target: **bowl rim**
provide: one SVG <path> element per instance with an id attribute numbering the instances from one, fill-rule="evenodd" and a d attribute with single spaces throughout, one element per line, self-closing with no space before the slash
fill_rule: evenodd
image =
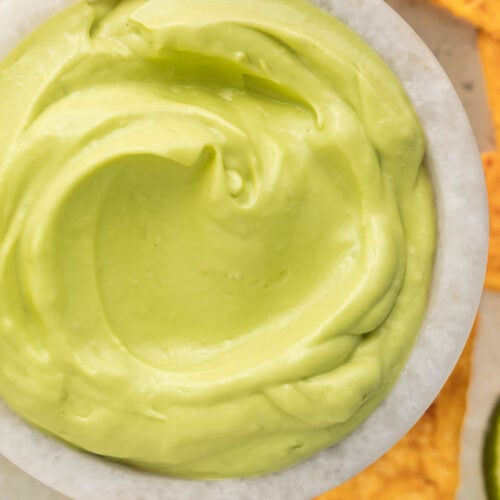
<path id="1" fill-rule="evenodd" d="M 122 466 L 78 450 L 31 427 L 18 417 L 0 400 L 0 453 L 30 475 L 56 490 L 73 498 L 91 499 L 98 491 L 100 496 L 123 500 L 177 498 L 214 500 L 231 496 L 236 499 L 270 498 L 296 500 L 310 498 L 338 485 L 362 470 L 392 447 L 417 421 L 436 397 L 457 362 L 470 332 L 482 293 L 488 246 L 488 215 L 486 190 L 481 160 L 466 113 L 448 77 L 426 45 L 398 14 L 382 0 L 309 0 L 340 19 L 355 31 L 382 56 L 403 84 L 421 120 L 428 141 L 427 160 L 435 193 L 438 217 L 438 243 L 429 305 L 415 345 L 396 384 L 382 404 L 358 428 L 336 445 L 289 469 L 260 478 L 217 481 L 192 481 L 160 476 Z M 0 0 L 0 19 L 9 19 L 9 30 L 0 35 L 0 56 L 53 13 L 70 4 L 73 0 L 46 0 L 36 24 L 28 23 L 26 14 L 14 15 L 22 10 L 26 13 L 38 6 L 36 0 Z M 429 94 L 429 81 L 434 88 Z"/>

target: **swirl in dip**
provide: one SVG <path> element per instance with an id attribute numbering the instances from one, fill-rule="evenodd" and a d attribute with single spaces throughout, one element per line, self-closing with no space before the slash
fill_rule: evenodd
<path id="1" fill-rule="evenodd" d="M 215 478 L 258 475 L 281 469 L 335 443 L 359 425 L 386 396 L 410 352 L 426 308 L 435 246 L 434 196 L 423 162 L 424 140 L 419 122 L 401 86 L 382 60 L 359 38 L 338 21 L 304 0 L 126 0 L 79 2 L 34 32 L 0 66 L 0 226 L 0 394 L 17 413 L 46 431 L 88 451 L 154 471 L 191 478 Z"/>

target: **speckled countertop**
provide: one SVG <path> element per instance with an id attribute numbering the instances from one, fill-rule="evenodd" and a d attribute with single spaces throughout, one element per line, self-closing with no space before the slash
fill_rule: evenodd
<path id="1" fill-rule="evenodd" d="M 463 102 L 471 122 L 481 151 L 486 151 L 494 148 L 494 138 L 486 100 L 483 78 L 475 44 L 475 30 L 469 25 L 454 18 L 447 13 L 421 0 L 385 0 L 407 20 L 433 51 L 447 72 Z M 474 371 L 469 398 L 469 412 L 464 431 L 462 461 L 462 486 L 459 495 L 460 500 L 481 500 L 482 496 L 479 463 L 479 445 L 493 394 L 500 394 L 500 385 L 495 386 L 490 375 L 492 368 L 500 363 L 500 335 L 494 335 L 496 325 L 500 323 L 500 294 L 487 293 L 483 301 L 482 308 L 483 321 L 479 333 L 474 362 Z M 50 489 L 24 473 L 0 456 L 0 500 L 59 500 L 67 498 Z M 489 384 L 481 383 L 487 377 Z"/>

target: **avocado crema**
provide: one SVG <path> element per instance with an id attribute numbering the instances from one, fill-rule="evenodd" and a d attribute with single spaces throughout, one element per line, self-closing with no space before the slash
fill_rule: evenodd
<path id="1" fill-rule="evenodd" d="M 20 44 L 0 65 L 0 371 L 0 395 L 14 411 L 38 427 L 82 449 L 152 471 L 195 479 L 255 476 L 286 468 L 339 441 L 356 427 L 381 403 L 397 378 L 415 341 L 427 303 L 433 264 L 436 231 L 433 192 L 423 161 L 425 145 L 420 123 L 400 84 L 378 55 L 343 24 L 305 0 L 126 0 L 79 2 L 55 17 Z"/>

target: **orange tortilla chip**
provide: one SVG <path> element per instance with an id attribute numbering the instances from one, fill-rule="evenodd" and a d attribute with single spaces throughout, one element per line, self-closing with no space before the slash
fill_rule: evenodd
<path id="1" fill-rule="evenodd" d="M 489 102 L 493 117 L 496 133 L 496 137 L 497 147 L 500 147 L 500 40 L 495 39 L 486 33 L 480 32 L 478 36 L 478 47 L 483 66 L 486 83 Z M 498 10 L 500 14 L 500 0 L 498 0 Z"/>
<path id="2" fill-rule="evenodd" d="M 438 397 L 425 414 L 413 428 L 399 443 L 380 459 L 364 471 L 347 482 L 331 491 L 320 496 L 315 500 L 453 500 L 459 484 L 459 451 L 461 430 L 466 408 L 466 395 L 470 376 L 472 347 L 475 328 L 454 371 Z"/>
<path id="3" fill-rule="evenodd" d="M 457 16 L 467 20 L 479 28 L 487 32 L 494 37 L 500 39 L 500 4 L 499 0 L 433 0 L 436 4 L 447 9 Z"/>
<path id="4" fill-rule="evenodd" d="M 483 161 L 487 183 L 490 217 L 490 238 L 488 263 L 485 286 L 495 290 L 500 290 L 500 152 L 483 153 Z"/>

